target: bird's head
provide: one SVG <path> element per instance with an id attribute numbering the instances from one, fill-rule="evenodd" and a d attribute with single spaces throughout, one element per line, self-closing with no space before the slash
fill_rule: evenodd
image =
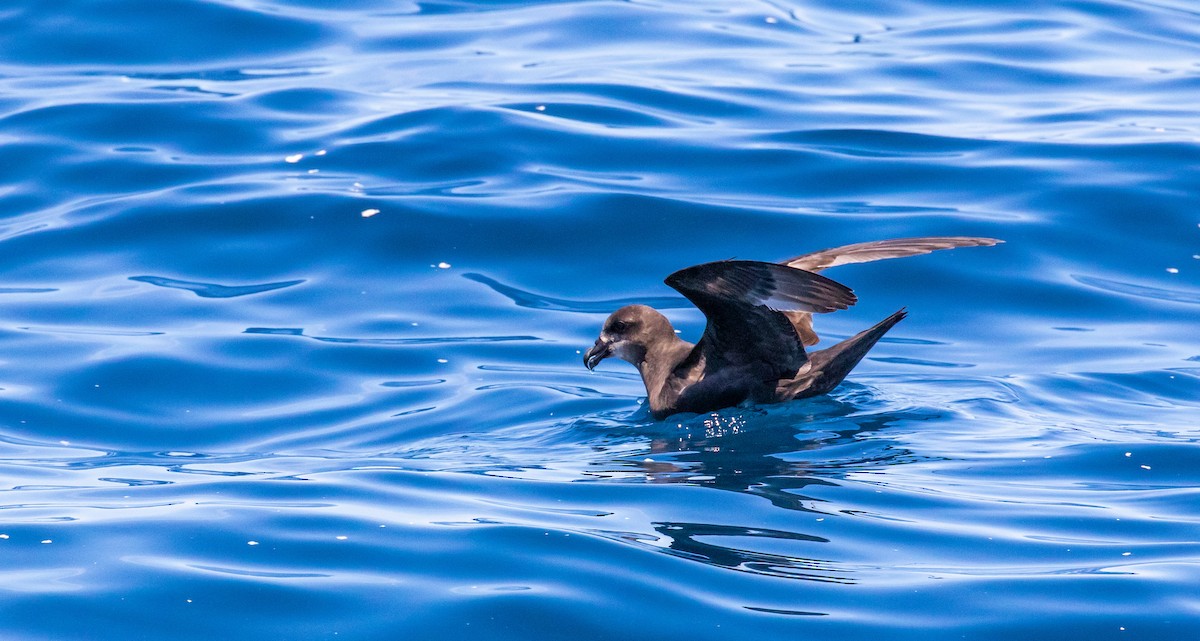
<path id="1" fill-rule="evenodd" d="M 674 330 L 667 318 L 654 309 L 644 305 L 630 305 L 621 308 L 614 312 L 606 319 L 601 332 L 594 345 L 584 353 L 583 360 L 586 367 L 590 370 L 606 358 L 615 356 L 637 366 L 644 361 L 647 351 L 655 345 L 675 338 Z"/>

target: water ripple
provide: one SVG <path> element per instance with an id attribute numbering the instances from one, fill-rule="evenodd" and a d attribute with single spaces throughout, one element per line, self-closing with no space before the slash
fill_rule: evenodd
<path id="1" fill-rule="evenodd" d="M 1200 12 L 1181 0 L 1100 0 L 1043 6 L 914 0 L 884 3 L 393 1 L 62 0 L 0 8 L 7 55 L 0 65 L 0 438 L 0 613 L 6 639 L 386 638 L 553 639 L 572 628 L 600 638 L 1067 638 L 1181 639 L 1195 636 L 1200 480 L 1197 175 Z M 902 305 L 912 311 L 830 396 L 652 420 L 638 372 L 621 361 L 589 373 L 578 362 L 602 315 L 631 302 L 669 310 L 683 337 L 699 337 L 705 319 L 659 280 L 679 267 L 734 256 L 769 259 L 876 238 L 977 234 L 1006 238 L 1004 247 L 837 267 L 828 275 L 856 289 L 859 306 L 818 320 L 824 339 L 845 339 Z"/>
<path id="2" fill-rule="evenodd" d="M 312 340 L 329 343 L 375 345 L 433 345 L 467 343 L 486 343 L 520 341 L 540 341 L 544 339 L 533 336 L 522 335 L 504 336 L 454 337 L 379 338 L 314 336 L 305 334 L 303 328 L 284 328 L 253 327 L 245 329 L 243 333 L 250 334 L 304 337 Z"/>
<path id="3" fill-rule="evenodd" d="M 1090 276 L 1073 274 L 1072 278 L 1082 284 L 1110 292 L 1148 299 L 1195 304 L 1200 304 L 1200 291 L 1196 292 L 1155 287 Z"/>
<path id="4" fill-rule="evenodd" d="M 232 298 L 250 295 L 276 290 L 301 284 L 305 280 L 295 280 L 279 282 L 236 286 L 187 281 L 157 276 L 132 276 L 129 280 L 148 283 L 154 285 L 167 288 L 184 289 L 204 298 Z"/>
<path id="5" fill-rule="evenodd" d="M 554 298 L 522 290 L 499 282 L 481 274 L 467 273 L 462 277 L 486 285 L 498 293 L 509 298 L 518 306 L 536 309 L 585 313 L 603 313 L 607 314 L 620 307 L 632 304 L 644 304 L 660 309 L 690 308 L 692 304 L 682 297 L 651 297 L 585 301 Z"/>

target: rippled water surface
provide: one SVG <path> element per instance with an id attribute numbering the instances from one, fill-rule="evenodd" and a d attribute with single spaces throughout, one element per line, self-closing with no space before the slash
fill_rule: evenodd
<path id="1" fill-rule="evenodd" d="M 1200 144 L 1200 9 L 1184 0 L 1023 3 L 904 0 L 897 2 L 433 2 L 269 0 L 58 0 L 0 7 L 0 625 L 4 639 L 869 639 L 1200 639 Z M 859 305 L 816 321 L 828 345 L 907 305 L 910 314 L 829 397 L 654 422 L 641 406 L 642 385 L 633 368 L 614 360 L 589 373 L 579 361 L 607 312 L 630 301 L 664 308 L 687 338 L 698 336 L 704 319 L 661 279 L 680 267 L 733 256 L 770 261 L 846 243 L 914 235 L 993 235 L 1006 244 L 833 269 L 826 274 L 856 289 Z"/>

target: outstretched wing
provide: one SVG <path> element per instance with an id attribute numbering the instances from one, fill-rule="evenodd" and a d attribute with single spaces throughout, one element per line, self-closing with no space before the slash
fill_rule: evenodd
<path id="1" fill-rule="evenodd" d="M 924 254 L 943 249 L 974 246 L 991 246 L 1004 242 L 997 239 L 981 237 L 917 237 L 884 240 L 853 244 L 814 252 L 792 258 L 781 263 L 787 266 L 814 272 L 836 266 Z M 805 346 L 815 345 L 819 340 L 812 328 L 812 314 L 804 311 L 790 311 L 786 313 Z"/>
<path id="2" fill-rule="evenodd" d="M 938 250 L 971 246 L 991 246 L 1004 242 L 997 239 L 978 237 L 916 237 L 884 240 L 853 244 L 814 252 L 792 258 L 780 263 L 791 267 L 816 272 L 835 266 L 925 254 Z"/>
<path id="3" fill-rule="evenodd" d="M 664 281 L 685 296 L 705 314 L 708 323 L 696 351 L 705 358 L 706 368 L 735 367 L 753 367 L 766 379 L 790 377 L 806 361 L 806 354 L 793 326 L 783 312 L 821 313 L 847 308 L 858 300 L 850 289 L 823 276 L 775 263 L 731 260 L 698 265 L 675 272 Z"/>

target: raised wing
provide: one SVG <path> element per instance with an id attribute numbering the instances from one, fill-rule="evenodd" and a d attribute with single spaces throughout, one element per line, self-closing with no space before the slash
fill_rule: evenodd
<path id="1" fill-rule="evenodd" d="M 846 308 L 858 301 L 852 291 L 840 283 L 811 272 L 775 263 L 738 260 L 730 260 L 702 264 L 679 270 L 666 278 L 665 283 L 677 290 L 707 314 L 710 308 L 737 305 L 760 306 L 779 311 L 829 312 Z"/>
<path id="2" fill-rule="evenodd" d="M 816 272 L 835 266 L 925 254 L 938 250 L 972 246 L 991 246 L 1004 242 L 997 239 L 981 237 L 916 237 L 884 240 L 853 244 L 809 253 L 781 262 L 781 264 L 798 269 Z"/>
<path id="3" fill-rule="evenodd" d="M 997 239 L 982 237 L 916 237 L 884 240 L 853 244 L 805 254 L 782 262 L 785 266 L 816 272 L 835 266 L 925 254 L 938 250 L 974 246 L 991 246 L 1004 242 Z M 786 314 L 805 346 L 815 345 L 819 340 L 812 327 L 812 314 L 802 311 L 790 311 Z"/>
<path id="4" fill-rule="evenodd" d="M 708 323 L 697 348 L 710 369 L 726 367 L 750 367 L 758 370 L 763 379 L 790 377 L 807 359 L 803 346 L 791 322 L 782 312 L 822 313 L 847 308 L 858 300 L 850 289 L 823 276 L 778 264 L 752 261 L 722 261 L 694 266 L 673 273 L 664 281 L 695 304 L 706 315 Z"/>

